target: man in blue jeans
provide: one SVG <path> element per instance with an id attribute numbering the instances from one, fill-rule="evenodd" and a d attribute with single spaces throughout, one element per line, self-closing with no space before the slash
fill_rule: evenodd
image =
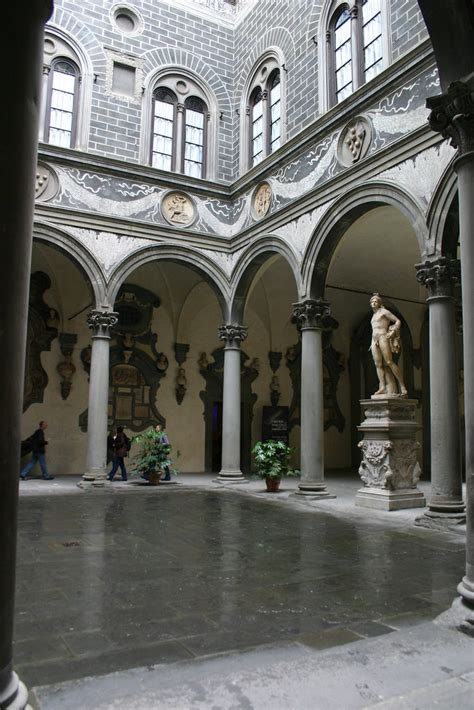
<path id="1" fill-rule="evenodd" d="M 55 476 L 50 476 L 48 472 L 45 457 L 45 448 L 48 443 L 45 439 L 45 435 L 44 433 L 48 425 L 46 421 L 43 420 L 39 422 L 39 427 L 29 439 L 32 449 L 32 458 L 23 468 L 20 473 L 20 477 L 22 480 L 26 480 L 29 474 L 36 464 L 38 462 L 39 462 L 42 474 L 42 478 L 45 480 L 53 480 Z"/>

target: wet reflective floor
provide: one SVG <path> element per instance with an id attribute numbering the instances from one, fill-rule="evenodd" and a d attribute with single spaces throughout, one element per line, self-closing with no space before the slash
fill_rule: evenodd
<path id="1" fill-rule="evenodd" d="M 451 604 L 464 567 L 464 545 L 444 534 L 411 527 L 404 531 L 341 518 L 318 511 L 256 499 L 221 489 L 214 491 L 165 490 L 155 495 L 145 489 L 139 493 L 111 492 L 24 498 L 20 505 L 14 666 L 29 687 L 129 668 L 201 657 L 206 655 L 283 642 L 324 648 L 383 634 L 433 618 Z"/>

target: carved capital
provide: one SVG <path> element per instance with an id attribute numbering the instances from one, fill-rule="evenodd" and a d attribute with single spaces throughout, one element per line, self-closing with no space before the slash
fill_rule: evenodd
<path id="1" fill-rule="evenodd" d="M 429 123 L 432 130 L 440 133 L 446 138 L 450 140 L 452 146 L 458 149 L 461 155 L 469 152 L 474 151 L 474 74 L 471 74 L 466 81 L 453 82 L 449 87 L 447 93 L 428 98 L 426 104 L 431 111 L 429 118 Z"/>
<path id="2" fill-rule="evenodd" d="M 110 338 L 110 330 L 118 323 L 118 313 L 110 311 L 105 311 L 91 310 L 87 317 L 87 325 L 92 331 L 92 337 Z"/>
<path id="3" fill-rule="evenodd" d="M 184 113 L 185 107 L 186 106 L 182 103 L 177 103 L 176 108 L 178 113 Z"/>
<path id="4" fill-rule="evenodd" d="M 240 347 L 240 343 L 246 339 L 248 334 L 248 328 L 240 325 L 226 324 L 219 327 L 218 332 L 218 336 L 220 340 L 225 340 L 225 347 Z"/>
<path id="5" fill-rule="evenodd" d="M 43 75 L 48 76 L 51 70 L 51 66 L 49 65 L 43 65 L 42 71 Z"/>
<path id="6" fill-rule="evenodd" d="M 323 319 L 330 315 L 330 310 L 329 303 L 321 299 L 309 299 L 302 302 L 293 304 L 293 316 L 299 323 L 302 330 L 307 329 L 321 329 L 323 326 Z"/>
<path id="7" fill-rule="evenodd" d="M 460 280 L 460 265 L 457 260 L 442 257 L 432 260 L 427 260 L 423 263 L 415 265 L 416 272 L 416 277 L 419 283 L 427 287 L 429 294 L 429 298 L 436 297 L 442 297 L 449 298 L 453 296 L 453 288 Z"/>
<path id="8" fill-rule="evenodd" d="M 349 10 L 351 16 L 351 20 L 355 20 L 358 18 L 359 12 L 359 8 L 357 4 L 354 4 Z"/>

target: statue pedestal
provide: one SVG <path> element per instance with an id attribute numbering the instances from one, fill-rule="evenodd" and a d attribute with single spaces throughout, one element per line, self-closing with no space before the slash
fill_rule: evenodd
<path id="1" fill-rule="evenodd" d="M 379 397 L 371 400 L 361 400 L 361 405 L 364 411 L 365 419 L 358 428 L 363 434 L 363 439 L 359 444 L 362 455 L 362 461 L 358 472 L 365 486 L 356 493 L 356 505 L 381 510 L 397 510 L 407 508 L 425 507 L 426 503 L 424 495 L 416 488 L 421 472 L 417 459 L 417 452 L 420 446 L 415 437 L 420 427 L 415 420 L 417 400 L 394 397 Z"/>

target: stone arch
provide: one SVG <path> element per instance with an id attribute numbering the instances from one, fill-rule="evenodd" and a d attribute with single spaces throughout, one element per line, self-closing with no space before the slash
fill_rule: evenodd
<path id="1" fill-rule="evenodd" d="M 429 206 L 427 216 L 427 220 L 430 242 L 428 256 L 438 256 L 443 255 L 448 247 L 449 235 L 447 235 L 452 229 L 454 225 L 449 224 L 451 218 L 453 205 L 457 198 L 458 189 L 457 176 L 453 169 L 454 158 L 446 169 L 439 182 L 437 187 L 432 196 Z"/>
<path id="2" fill-rule="evenodd" d="M 131 274 L 142 265 L 156 261 L 174 261 L 182 264 L 196 272 L 206 281 L 216 295 L 224 321 L 228 312 L 229 292 L 228 281 L 224 273 L 209 259 L 200 253 L 189 248 L 163 245 L 142 247 L 132 255 L 127 257 L 115 267 L 109 279 L 108 290 L 110 303 L 113 304 L 121 286 Z"/>
<path id="3" fill-rule="evenodd" d="M 242 255 L 236 265 L 232 278 L 230 317 L 230 322 L 241 323 L 248 292 L 255 275 L 264 262 L 273 255 L 278 254 L 287 262 L 294 277 L 297 291 L 300 292 L 300 274 L 298 261 L 296 255 L 288 244 L 278 237 L 270 235 L 259 240 L 258 244 L 250 246 Z"/>
<path id="4" fill-rule="evenodd" d="M 91 252 L 80 242 L 72 235 L 51 225 L 37 222 L 35 222 L 33 230 L 33 240 L 46 243 L 56 248 L 72 261 L 77 268 L 85 277 L 90 287 L 94 302 L 94 307 L 98 308 L 104 306 L 108 305 L 107 300 L 106 283 L 104 275 L 100 266 Z"/>
<path id="5" fill-rule="evenodd" d="M 324 295 L 325 283 L 332 256 L 339 241 L 353 222 L 370 210 L 384 205 L 391 206 L 400 211 L 411 223 L 417 239 L 420 255 L 425 256 L 428 239 L 428 232 L 421 205 L 398 186 L 387 182 L 375 181 L 357 187 L 340 197 L 324 215 L 313 234 L 303 259 L 302 272 L 302 284 L 305 295 L 318 298 Z"/>

